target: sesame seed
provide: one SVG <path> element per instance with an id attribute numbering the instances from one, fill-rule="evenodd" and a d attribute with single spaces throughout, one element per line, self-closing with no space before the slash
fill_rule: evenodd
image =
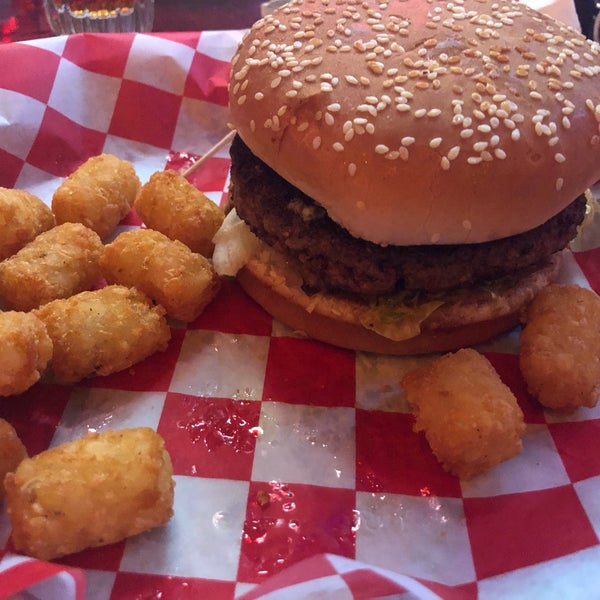
<path id="1" fill-rule="evenodd" d="M 338 142 L 336 142 L 332 144 L 332 148 L 337 152 L 341 152 L 344 151 L 344 147 L 342 143 Z"/>
<path id="2" fill-rule="evenodd" d="M 464 139 L 466 139 L 470 138 L 473 134 L 474 133 L 473 129 L 466 128 L 468 129 L 463 129 L 460 133 L 460 137 Z"/>
<path id="3" fill-rule="evenodd" d="M 506 153 L 500 148 L 496 148 L 495 147 L 494 152 L 495 157 L 501 160 L 504 160 L 506 157 Z"/>
<path id="4" fill-rule="evenodd" d="M 415 143 L 415 138 L 411 136 L 406 136 L 402 138 L 401 143 L 403 147 L 406 147 L 411 145 Z"/>
<path id="5" fill-rule="evenodd" d="M 389 152 L 389 147 L 383 144 L 378 144 L 375 148 L 375 152 L 378 154 L 385 154 Z"/>
<path id="6" fill-rule="evenodd" d="M 473 156 L 469 156 L 467 160 L 468 164 L 475 165 L 479 164 L 481 163 L 483 159 L 481 157 L 477 156 L 478 157 Z"/>
<path id="7" fill-rule="evenodd" d="M 321 138 L 320 136 L 316 136 L 313 140 L 312 143 L 313 149 L 317 150 L 320 147 L 321 143 Z"/>
<path id="8" fill-rule="evenodd" d="M 437 137 L 430 140 L 429 145 L 432 149 L 438 148 L 442 142 L 442 138 L 441 137 Z"/>
<path id="9" fill-rule="evenodd" d="M 520 130 L 517 128 L 516 128 L 511 131 L 511 139 L 514 141 L 518 141 L 520 138 Z"/>
<path id="10" fill-rule="evenodd" d="M 448 152 L 447 156 L 449 160 L 455 160 L 458 156 L 460 152 L 460 146 L 453 146 Z"/>
<path id="11" fill-rule="evenodd" d="M 562 153 L 556 153 L 554 156 L 554 158 L 557 163 L 561 163 L 565 162 L 566 158 Z"/>
<path id="12" fill-rule="evenodd" d="M 355 175 L 356 173 L 357 167 L 355 163 L 349 163 L 347 169 L 348 173 L 351 177 Z"/>
<path id="13" fill-rule="evenodd" d="M 564 183 L 564 179 L 562 178 L 557 178 L 555 185 L 555 187 L 556 191 L 560 191 L 562 188 Z"/>
<path id="14" fill-rule="evenodd" d="M 445 156 L 443 157 L 442 158 L 440 164 L 442 169 L 445 170 L 449 170 L 450 168 L 450 160 Z"/>
<path id="15" fill-rule="evenodd" d="M 423 108 L 421 109 L 419 109 L 414 112 L 414 116 L 417 118 L 421 118 L 425 116 L 427 114 L 427 110 Z"/>

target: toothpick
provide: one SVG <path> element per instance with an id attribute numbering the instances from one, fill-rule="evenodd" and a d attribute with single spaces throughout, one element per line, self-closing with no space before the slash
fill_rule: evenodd
<path id="1" fill-rule="evenodd" d="M 233 139 L 236 133 L 236 130 L 232 130 L 226 135 L 210 149 L 201 157 L 194 162 L 191 166 L 182 173 L 183 177 L 187 177 L 197 169 L 209 158 L 219 151 L 223 147 L 230 143 Z"/>

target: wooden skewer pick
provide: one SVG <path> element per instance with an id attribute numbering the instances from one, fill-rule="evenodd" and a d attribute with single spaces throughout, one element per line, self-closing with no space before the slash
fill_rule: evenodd
<path id="1" fill-rule="evenodd" d="M 236 134 L 236 130 L 232 130 L 219 141 L 201 157 L 197 160 L 187 169 L 182 173 L 183 177 L 187 177 L 202 165 L 206 160 L 212 156 L 217 152 L 223 147 L 231 142 Z"/>

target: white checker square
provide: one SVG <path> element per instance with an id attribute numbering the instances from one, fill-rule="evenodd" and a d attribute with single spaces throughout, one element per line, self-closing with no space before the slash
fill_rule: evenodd
<path id="1" fill-rule="evenodd" d="M 181 152 L 189 152 L 194 154 L 201 155 L 208 151 L 230 131 L 226 124 L 228 120 L 228 108 L 208 103 L 201 100 L 183 97 L 181 107 L 174 133 L 172 145 L 173 150 Z M 229 159 L 228 148 L 224 147 L 215 156 Z"/>
<path id="2" fill-rule="evenodd" d="M 128 160 L 133 163 L 137 174 L 143 184 L 147 181 L 152 174 L 157 171 L 161 171 L 165 168 L 166 154 L 165 149 L 137 141 L 127 139 L 117 136 L 111 135 L 107 135 L 103 149 L 105 153 L 113 154 L 124 160 Z"/>
<path id="3" fill-rule="evenodd" d="M 248 482 L 180 476 L 175 476 L 175 490 L 174 515 L 167 525 L 131 538 L 127 541 L 120 569 L 134 572 L 235 581 L 238 567 L 241 539 L 249 486 Z"/>
<path id="4" fill-rule="evenodd" d="M 91 72 L 76 65 L 65 59 L 61 59 L 56 75 L 53 87 L 48 101 L 48 105 L 69 119 L 87 128 L 106 133 L 109 128 L 121 84 L 121 79 Z M 77 90 L 75 102 L 73 90 Z"/>
<path id="5" fill-rule="evenodd" d="M 599 581 L 598 568 L 600 564 L 600 545 L 553 560 L 516 570 L 484 580 L 478 581 L 478 600 L 529 600 L 533 599 L 554 600 L 588 600 L 598 598 Z"/>
<path id="6" fill-rule="evenodd" d="M 0 148 L 22 159 L 26 159 L 30 151 L 42 121 L 46 107 L 44 103 L 23 94 L 5 89 L 0 89 L 0 122 L 2 133 L 0 137 Z M 15 123 L 28 123 L 27 127 L 4 126 Z"/>
<path id="7" fill-rule="evenodd" d="M 86 598 L 90 599 L 99 600 L 109 599 L 113 588 L 116 577 L 116 572 L 85 569 L 86 587 Z"/>
<path id="8" fill-rule="evenodd" d="M 52 195 L 58 186 L 62 183 L 63 179 L 54 176 L 25 162 L 14 187 L 18 189 L 24 189 L 37 196 L 43 200 L 48 206 L 51 206 Z"/>
<path id="9" fill-rule="evenodd" d="M 357 352 L 355 364 L 356 382 L 356 407 L 367 410 L 379 410 L 392 412 L 409 413 L 410 411 L 405 395 L 400 385 L 400 381 L 405 373 L 422 364 L 426 357 L 397 357 Z"/>
<path id="10" fill-rule="evenodd" d="M 434 497 L 418 497 L 395 494 L 377 494 L 357 492 L 357 508 L 360 513 L 360 524 L 356 536 L 356 559 L 360 561 L 413 577 L 418 577 L 451 585 L 457 585 L 476 580 L 468 534 L 465 522 L 463 505 L 461 499 Z"/>
<path id="11" fill-rule="evenodd" d="M 174 372 L 170 387 L 170 391 L 207 397 L 219 397 L 243 400 L 260 400 L 262 397 L 268 350 L 270 341 L 270 337 L 233 334 L 204 330 L 187 330 L 178 361 Z"/>
<path id="12" fill-rule="evenodd" d="M 55 36 L 47 38 L 42 38 L 30 40 L 26 40 L 18 43 L 26 44 L 32 46 L 38 47 L 56 54 L 60 56 L 63 53 L 68 37 L 67 35 L 62 35 L 60 36 Z"/>
<path id="13" fill-rule="evenodd" d="M 194 49 L 189 46 L 164 38 L 139 34 L 135 36 L 128 58 L 124 74 L 124 78 L 151 86 L 156 88 L 179 96 L 183 94 L 188 72 L 191 66 L 194 55 Z"/>
<path id="14" fill-rule="evenodd" d="M 231 30 L 227 31 L 206 31 L 202 32 L 197 47 L 197 51 L 212 58 L 226 62 L 230 61 L 237 46 L 241 40 L 245 32 L 240 30 Z"/>
<path id="15" fill-rule="evenodd" d="M 342 407 L 334 408 L 267 402 L 263 402 L 259 424 L 263 432 L 256 444 L 252 476 L 252 480 L 263 481 L 276 480 L 338 488 L 355 488 L 355 454 L 353 441 L 355 437 L 355 409 Z"/>
<path id="16" fill-rule="evenodd" d="M 600 419 L 600 402 L 593 408 L 582 407 L 570 413 L 563 413 L 556 411 L 549 410 L 545 411 L 545 419 L 547 423 L 558 423 L 579 422 Z"/>
<path id="17" fill-rule="evenodd" d="M 574 488 L 582 504 L 596 534 L 600 539 L 600 476 L 596 476 L 573 484 Z"/>
<path id="18" fill-rule="evenodd" d="M 550 433 L 545 425 L 529 424 L 522 439 L 523 448 L 520 454 L 498 465 L 473 479 L 461 481 L 462 492 L 464 497 L 485 497 L 501 494 L 509 494 L 547 489 L 569 484 L 570 481 Z"/>
<path id="19" fill-rule="evenodd" d="M 72 392 L 60 422 L 53 437 L 52 446 L 82 437 L 91 429 L 99 431 L 120 429 L 145 426 L 157 430 L 164 403 L 166 392 L 135 392 L 110 389 L 75 387 Z"/>

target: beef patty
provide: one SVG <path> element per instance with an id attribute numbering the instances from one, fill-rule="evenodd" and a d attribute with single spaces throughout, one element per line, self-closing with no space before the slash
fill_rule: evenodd
<path id="1" fill-rule="evenodd" d="M 585 217 L 586 200 L 583 194 L 557 215 L 533 230 L 499 240 L 473 244 L 410 246 L 383 246 L 355 237 L 328 217 L 326 210 L 276 173 L 252 153 L 237 135 L 231 146 L 231 178 L 230 201 L 253 232 L 267 244 L 295 258 L 307 286 L 315 290 L 348 292 L 366 295 L 378 295 L 403 289 L 424 290 L 435 292 L 475 283 L 490 281 L 536 265 L 552 254 L 566 247 L 576 234 L 578 226 Z"/>

